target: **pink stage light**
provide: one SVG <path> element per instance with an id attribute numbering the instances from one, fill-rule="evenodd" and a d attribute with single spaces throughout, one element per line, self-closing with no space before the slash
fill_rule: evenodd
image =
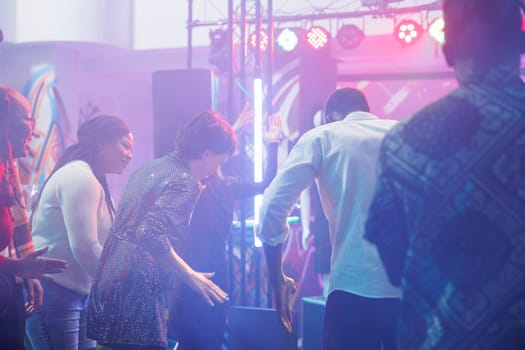
<path id="1" fill-rule="evenodd" d="M 409 45 L 415 43 L 420 37 L 423 30 L 421 26 L 413 20 L 409 19 L 405 19 L 401 21 L 396 27 L 394 33 L 395 38 L 403 45 Z"/>
<path id="2" fill-rule="evenodd" d="M 329 42 L 330 38 L 329 32 L 325 29 L 319 26 L 312 26 L 306 33 L 306 41 L 313 49 L 318 50 L 323 48 L 327 46 Z"/>
<path id="3" fill-rule="evenodd" d="M 337 40 L 343 49 L 352 49 L 356 48 L 360 45 L 363 40 L 365 36 L 364 32 L 358 26 L 354 24 L 346 24 L 341 27 L 338 31 L 336 37 Z"/>
<path id="4" fill-rule="evenodd" d="M 261 30 L 260 33 L 260 40 L 259 47 L 261 51 L 265 51 L 268 47 L 269 43 L 269 39 L 268 36 L 265 31 Z M 255 32 L 249 36 L 249 41 L 250 45 L 253 49 L 257 47 L 257 33 Z"/>

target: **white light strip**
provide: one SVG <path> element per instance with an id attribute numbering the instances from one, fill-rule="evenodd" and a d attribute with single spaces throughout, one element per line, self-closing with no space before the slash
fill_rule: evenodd
<path id="1" fill-rule="evenodd" d="M 254 120 L 253 124 L 254 128 L 253 133 L 254 137 L 253 142 L 254 158 L 253 156 L 254 172 L 254 182 L 262 182 L 263 178 L 263 110 L 263 88 L 262 79 L 256 78 L 253 85 L 253 98 Z M 259 222 L 259 210 L 262 203 L 262 194 L 254 197 L 254 227 L 256 227 Z M 257 247 L 261 247 L 262 243 L 255 234 L 255 229 L 254 232 L 254 245 Z"/>

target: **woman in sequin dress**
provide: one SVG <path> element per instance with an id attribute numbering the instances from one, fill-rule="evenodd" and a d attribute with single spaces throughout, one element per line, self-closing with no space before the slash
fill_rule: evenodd
<path id="1" fill-rule="evenodd" d="M 104 247 L 98 271 L 91 291 L 88 316 L 88 336 L 96 340 L 105 347 L 113 350 L 124 349 L 163 349 L 167 348 L 168 293 L 184 283 L 194 290 L 209 304 L 222 303 L 228 299 L 227 294 L 210 280 L 214 273 L 195 272 L 175 251 L 186 234 L 189 219 L 201 189 L 199 180 L 216 171 L 219 166 L 226 161 L 235 149 L 236 141 L 235 135 L 230 125 L 214 112 L 203 112 L 189 121 L 179 130 L 174 151 L 141 167 L 131 177 L 122 196 L 110 237 Z"/>

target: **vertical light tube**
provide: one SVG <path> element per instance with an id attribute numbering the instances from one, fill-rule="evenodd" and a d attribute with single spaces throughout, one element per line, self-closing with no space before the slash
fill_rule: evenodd
<path id="1" fill-rule="evenodd" d="M 254 128 L 253 133 L 253 143 L 254 155 L 253 159 L 254 171 L 254 182 L 263 182 L 263 105 L 263 84 L 261 78 L 255 78 L 253 86 L 253 99 L 254 119 L 253 124 Z M 262 201 L 262 195 L 257 195 L 254 199 L 254 245 L 257 247 L 261 247 L 262 243 L 255 234 L 255 229 L 259 222 L 259 211 Z"/>

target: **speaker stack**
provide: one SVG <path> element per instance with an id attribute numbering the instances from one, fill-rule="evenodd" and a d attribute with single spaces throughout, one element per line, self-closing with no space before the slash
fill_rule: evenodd
<path id="1" fill-rule="evenodd" d="M 214 105 L 214 87 L 215 85 L 213 72 L 208 69 L 179 69 L 177 70 L 167 70 L 154 72 L 152 77 L 153 97 L 154 133 L 154 153 L 155 157 L 159 157 L 173 150 L 175 136 L 178 129 L 187 121 L 195 115 L 205 110 L 213 109 Z"/>

